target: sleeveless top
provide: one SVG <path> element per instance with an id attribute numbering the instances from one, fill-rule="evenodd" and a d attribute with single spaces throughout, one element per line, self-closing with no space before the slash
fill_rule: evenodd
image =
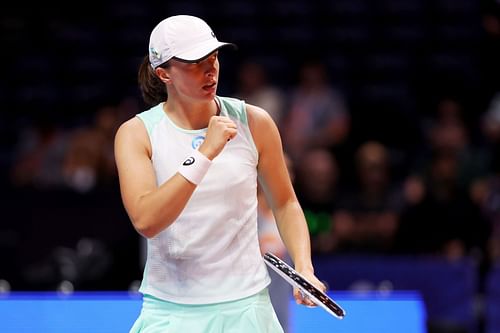
<path id="1" fill-rule="evenodd" d="M 256 194 L 258 154 L 248 124 L 245 102 L 237 99 L 216 96 L 216 100 L 220 107 L 220 115 L 230 117 L 237 124 L 237 134 L 213 160 L 211 166 L 178 218 L 168 227 L 154 237 L 147 240 L 148 245 L 147 256 L 143 279 L 139 291 L 174 303 L 193 304 L 207 304 L 235 300 L 252 295 L 262 290 L 271 282 L 260 253 L 257 228 L 257 198 Z M 174 124 L 164 111 L 162 103 L 137 115 L 143 121 L 148 133 L 152 148 L 152 160 L 158 187 L 174 175 L 183 161 L 189 156 L 192 149 L 197 149 L 203 142 L 207 129 L 193 130 L 183 129 Z"/>

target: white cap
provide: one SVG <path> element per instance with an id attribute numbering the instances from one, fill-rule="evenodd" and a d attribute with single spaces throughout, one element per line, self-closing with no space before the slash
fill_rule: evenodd
<path id="1" fill-rule="evenodd" d="M 198 17 L 186 15 L 179 15 L 169 17 L 160 22 L 153 30 L 150 37 L 149 48 L 149 59 L 153 69 L 174 57 L 180 60 L 188 62 L 196 62 L 204 58 L 219 48 L 226 45 L 236 45 L 229 43 L 219 42 L 214 33 L 207 23 Z"/>

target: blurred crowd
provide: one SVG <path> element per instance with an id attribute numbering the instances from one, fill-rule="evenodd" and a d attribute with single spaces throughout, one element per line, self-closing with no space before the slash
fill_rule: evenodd
<path id="1" fill-rule="evenodd" d="M 469 254 L 494 260 L 499 259 L 498 216 L 499 212 L 495 205 L 498 188 L 496 152 L 500 130 L 494 115 L 500 111 L 497 97 L 492 99 L 487 110 L 483 110 L 475 123 L 468 123 L 459 96 L 442 95 L 432 110 L 427 110 L 416 125 L 421 140 L 417 152 L 397 150 L 376 138 L 360 141 L 351 137 L 353 122 L 348 103 L 329 77 L 322 63 L 318 62 L 305 63 L 300 69 L 300 80 L 292 90 L 284 91 L 268 82 L 265 70 L 255 62 L 249 61 L 242 65 L 239 78 L 240 85 L 236 95 L 251 103 L 262 106 L 268 110 L 278 125 L 283 137 L 284 150 L 292 161 L 296 189 L 307 218 L 316 253 L 360 252 L 387 254 L 396 253 L 417 253 L 458 258 Z M 402 167 L 401 160 L 409 161 Z"/>
<path id="2" fill-rule="evenodd" d="M 41 189 L 51 189 L 61 187 L 66 187 L 84 193 L 91 190 L 97 186 L 113 183 L 116 177 L 116 172 L 113 149 L 115 132 L 120 124 L 124 121 L 138 113 L 139 107 L 138 101 L 133 98 L 125 98 L 114 105 L 101 105 L 97 110 L 90 112 L 91 116 L 72 126 L 58 126 L 58 122 L 41 116 L 39 121 L 35 121 L 21 131 L 14 154 L 14 162 L 10 171 L 10 178 L 13 185 L 17 187 L 31 186 Z"/>

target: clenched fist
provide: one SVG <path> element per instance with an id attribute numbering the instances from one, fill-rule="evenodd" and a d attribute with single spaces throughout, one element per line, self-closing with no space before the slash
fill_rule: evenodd
<path id="1" fill-rule="evenodd" d="M 237 133 L 237 127 L 235 123 L 229 118 L 224 116 L 214 116 L 210 119 L 205 139 L 203 143 L 199 148 L 199 151 L 209 158 L 211 160 L 217 156 L 222 150 L 228 141 L 235 137 Z"/>

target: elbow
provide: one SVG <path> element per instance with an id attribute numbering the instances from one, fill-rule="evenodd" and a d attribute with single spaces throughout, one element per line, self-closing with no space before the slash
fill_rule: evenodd
<path id="1" fill-rule="evenodd" d="M 138 233 L 144 237 L 149 239 L 154 237 L 159 234 L 161 230 L 153 223 L 152 223 L 151 219 L 145 218 L 136 218 L 138 219 L 133 219 L 133 225 L 135 229 Z"/>
<path id="2" fill-rule="evenodd" d="M 135 206 L 135 209 L 129 215 L 133 225 L 137 232 L 148 239 L 156 236 L 165 229 L 171 225 L 178 215 L 179 214 L 172 214 L 171 210 L 164 211 L 156 209 L 152 209 L 150 205 L 146 206 L 140 201 L 139 204 Z"/>
<path id="3" fill-rule="evenodd" d="M 144 237 L 148 239 L 150 239 L 156 236 L 159 232 L 156 231 L 151 228 L 141 228 L 143 229 L 136 228 L 137 232 Z"/>

